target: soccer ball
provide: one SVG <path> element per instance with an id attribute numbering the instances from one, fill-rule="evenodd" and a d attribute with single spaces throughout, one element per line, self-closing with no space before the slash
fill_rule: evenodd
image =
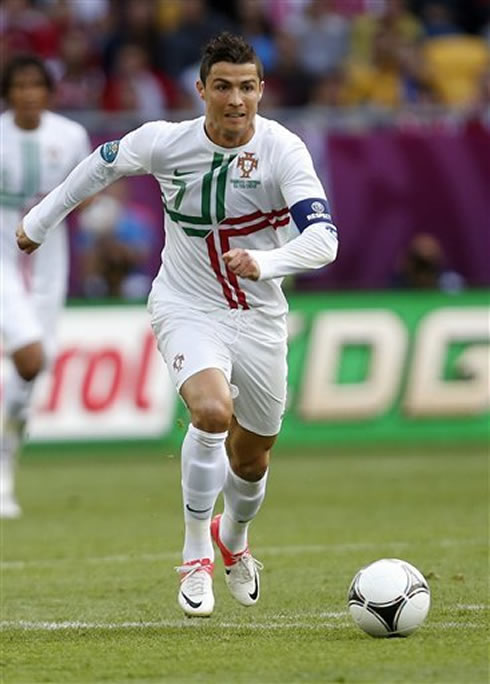
<path id="1" fill-rule="evenodd" d="M 348 603 L 350 614 L 357 625 L 368 634 L 375 637 L 404 637 L 415 631 L 424 621 L 428 613 L 430 605 L 430 589 L 423 575 L 412 565 L 405 561 L 397 559 L 381 559 L 359 570 L 353 579 L 348 592 Z"/>

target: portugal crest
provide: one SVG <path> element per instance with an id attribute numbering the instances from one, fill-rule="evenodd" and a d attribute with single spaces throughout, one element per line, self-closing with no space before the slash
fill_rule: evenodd
<path id="1" fill-rule="evenodd" d="M 258 159 L 255 158 L 255 152 L 244 152 L 238 159 L 237 163 L 237 167 L 241 172 L 240 179 L 246 179 L 250 178 L 250 175 L 253 170 L 257 169 L 258 165 Z"/>
<path id="2" fill-rule="evenodd" d="M 173 360 L 173 365 L 172 363 L 173 368 L 176 372 L 180 372 L 182 369 L 184 365 L 185 358 L 183 353 L 180 353 L 176 354 Z"/>

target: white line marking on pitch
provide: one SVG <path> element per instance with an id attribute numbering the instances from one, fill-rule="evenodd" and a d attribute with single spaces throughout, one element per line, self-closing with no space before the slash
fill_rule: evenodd
<path id="1" fill-rule="evenodd" d="M 475 623 L 465 622 L 460 623 L 458 622 L 452 621 L 450 622 L 431 623 L 433 624 L 431 625 L 439 629 L 451 629 L 455 628 L 466 629 L 482 629 L 482 626 Z"/>
<path id="2" fill-rule="evenodd" d="M 45 621 L 36 622 L 32 621 L 1 621 L 0 626 L 2 630 L 12 629 L 28 631 L 52 631 L 87 630 L 170 629 L 186 627 L 197 628 L 203 627 L 237 629 L 265 630 L 302 629 L 314 630 L 323 629 L 338 629 L 348 626 L 353 626 L 352 622 L 344 620 L 336 622 L 319 622 L 315 623 L 298 621 L 290 622 L 271 621 L 246 623 L 239 622 L 217 621 L 210 619 L 191 620 L 187 619 L 179 620 L 144 621 L 140 622 L 134 621 L 128 621 L 117 623 L 107 623 L 76 621 L 53 622 Z M 427 625 L 437 629 L 481 629 L 481 625 L 465 622 L 438 622 Z"/>
<path id="3" fill-rule="evenodd" d="M 138 622 L 129 621 L 118 623 L 106 623 L 75 621 L 56 622 L 6 621 L 0 622 L 0 629 L 14 629 L 34 631 L 90 630 L 144 629 L 174 628 L 189 627 L 200 627 L 204 625 L 214 628 L 245 629 L 261 630 L 272 629 L 289 629 L 293 628 L 304 629 L 317 629 L 321 628 L 334 629 L 346 626 L 347 622 L 338 623 L 319 622 L 315 624 L 303 622 L 278 622 L 248 623 L 208 620 L 194 620 L 184 619 L 182 620 L 169 620 Z"/>
<path id="4" fill-rule="evenodd" d="M 180 552 L 172 551 L 173 552 L 145 553 L 137 555 L 125 554 L 119 554 L 97 557 L 48 559 L 20 560 L 4 561 L 0 562 L 0 570 L 37 568 L 44 567 L 54 567 L 60 564 L 66 564 L 73 563 L 79 565 L 83 563 L 92 564 L 139 562 L 149 562 L 172 561 L 180 557 Z M 384 543 L 350 543 L 338 544 L 283 546 L 261 547 L 254 549 L 258 556 L 273 556 L 292 555 L 306 553 L 346 552 L 350 551 L 389 548 L 400 550 L 417 546 L 417 543 L 396 541 Z M 461 545 L 475 545 L 486 542 L 476 539 L 462 540 L 444 539 L 438 541 L 437 546 L 443 547 Z"/>

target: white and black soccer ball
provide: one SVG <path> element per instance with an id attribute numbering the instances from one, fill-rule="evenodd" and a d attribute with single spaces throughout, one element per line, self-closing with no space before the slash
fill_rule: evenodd
<path id="1" fill-rule="evenodd" d="M 364 631 L 374 637 L 403 637 L 413 633 L 424 621 L 430 608 L 430 590 L 427 582 L 421 572 L 408 562 L 397 559 L 380 559 L 359 570 L 353 579 L 348 592 L 348 604 L 350 613 L 355 623 Z"/>

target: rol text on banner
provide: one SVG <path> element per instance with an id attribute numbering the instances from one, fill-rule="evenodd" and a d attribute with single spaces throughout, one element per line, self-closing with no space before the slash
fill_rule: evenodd
<path id="1" fill-rule="evenodd" d="M 173 425 L 176 403 L 176 395 L 154 341 L 147 312 L 143 306 L 98 306 L 68 308 L 63 314 L 59 331 L 59 353 L 51 372 L 45 374 L 36 389 L 36 412 L 30 433 L 32 440 L 64 440 L 104 438 L 116 439 L 129 438 L 154 438 L 166 435 Z"/>

